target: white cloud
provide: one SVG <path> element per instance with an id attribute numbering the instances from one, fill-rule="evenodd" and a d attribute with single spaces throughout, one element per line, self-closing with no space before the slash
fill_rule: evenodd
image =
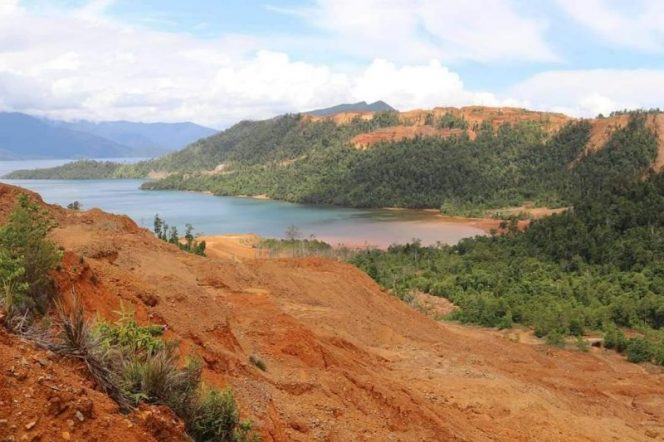
<path id="1" fill-rule="evenodd" d="M 427 108 L 444 105 L 455 106 L 475 104 L 488 105 L 498 105 L 503 104 L 492 94 L 484 92 L 475 92 L 467 90 L 458 74 L 454 73 L 435 60 L 427 64 L 398 67 L 386 60 L 378 59 L 357 76 L 353 83 L 353 95 L 369 101 L 384 100 L 400 109 Z"/>
<path id="2" fill-rule="evenodd" d="M 625 47 L 648 52 L 664 52 L 664 3 L 660 0 L 633 0 L 618 2 L 607 0 L 557 0 L 559 5 L 574 19 L 591 30 L 613 46 Z"/>
<path id="3" fill-rule="evenodd" d="M 80 16 L 87 17 L 96 18 L 114 4 L 116 0 L 89 0 L 83 7 L 76 11 L 76 14 Z"/>
<path id="4" fill-rule="evenodd" d="M 543 62 L 557 61 L 558 57 L 544 40 L 547 22 L 521 15 L 511 0 L 317 0 L 314 6 L 287 11 L 302 17 L 313 25 L 327 32 L 335 43 L 336 50 L 354 55 L 387 58 L 404 62 L 422 62 L 433 58 L 445 60 L 470 60 L 484 62 L 521 60 Z"/>
<path id="5" fill-rule="evenodd" d="M 42 16 L 19 8 L 4 8 L 0 20 L 0 108 L 66 119 L 125 119 L 141 121 L 170 121 L 189 120 L 220 127 L 226 126 L 244 118 L 263 118 L 286 112 L 293 112 L 351 101 L 382 99 L 402 109 L 426 106 L 464 104 L 497 104 L 497 99 L 491 94 L 466 90 L 459 76 L 436 61 L 402 66 L 380 59 L 363 66 L 336 68 L 325 65 L 294 61 L 285 53 L 262 50 L 259 42 L 251 37 L 231 35 L 213 40 L 195 38 L 191 35 L 152 31 L 119 23 L 92 12 L 109 4 L 103 1 L 73 13 L 52 10 Z"/>
<path id="6" fill-rule="evenodd" d="M 18 0 L 3 0 L 1 1 L 0 2 L 0 16 L 6 14 L 15 13 L 18 9 Z"/>
<path id="7" fill-rule="evenodd" d="M 475 58 L 537 56 L 538 51 L 548 57 L 546 46 L 538 46 L 539 24 L 517 17 L 508 2 L 489 0 L 482 11 L 474 11 L 474 2 L 460 2 L 444 11 L 437 9 L 447 1 L 419 0 L 415 3 L 392 0 L 389 8 L 372 9 L 373 1 L 359 2 L 352 15 L 341 1 L 321 0 L 315 10 L 295 11 L 345 35 L 336 44 L 328 41 L 325 50 L 334 51 L 334 45 L 346 45 L 358 38 L 357 48 L 376 46 L 375 54 L 386 53 L 384 57 L 372 56 L 362 64 L 337 66 L 295 60 L 283 51 L 267 50 L 265 42 L 248 35 L 227 35 L 214 39 L 197 38 L 189 34 L 160 32 L 123 24 L 99 14 L 110 2 L 98 1 L 81 12 L 67 13 L 54 9 L 39 14 L 19 7 L 15 0 L 0 0 L 0 110 L 13 110 L 56 118 L 101 120 L 124 119 L 139 121 L 193 121 L 221 128 L 245 118 L 256 119 L 348 102 L 384 100 L 402 110 L 438 106 L 489 105 L 512 105 L 562 111 L 576 115 L 590 115 L 625 108 L 661 106 L 664 101 L 664 70 L 586 70 L 550 71 L 534 75 L 499 96 L 489 92 L 467 88 L 459 75 L 440 62 L 442 52 L 453 53 L 454 40 L 467 45 Z M 471 32 L 486 23 L 487 29 L 515 28 L 515 34 L 498 36 L 491 43 Z M 468 15 L 469 31 L 453 23 Z M 521 45 L 514 35 L 530 36 L 530 40 Z M 405 53 L 417 54 L 412 61 L 404 61 Z M 411 40 L 424 29 L 428 37 Z M 321 8 L 334 12 L 333 21 Z M 492 25 L 491 16 L 503 24 Z M 441 47 L 433 43 L 437 39 L 445 42 Z"/>
<path id="8" fill-rule="evenodd" d="M 579 116 L 595 116 L 600 113 L 608 114 L 613 110 L 662 107 L 664 100 L 664 70 L 654 70 L 640 69 L 628 70 L 606 69 L 594 69 L 596 70 L 552 71 L 538 74 L 512 88 L 510 95 L 526 102 L 528 106 L 540 109 L 556 110 Z"/>

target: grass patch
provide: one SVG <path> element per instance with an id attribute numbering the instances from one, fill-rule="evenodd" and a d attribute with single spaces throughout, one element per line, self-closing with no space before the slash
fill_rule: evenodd
<path id="1" fill-rule="evenodd" d="M 92 322 L 85 321 L 81 304 L 76 302 L 74 308 L 67 310 L 63 305 L 58 306 L 59 320 L 55 327 L 40 330 L 33 328 L 31 334 L 33 340 L 54 352 L 83 361 L 94 379 L 101 389 L 118 403 L 123 412 L 130 411 L 142 403 L 167 405 L 184 421 L 187 433 L 196 441 L 222 441 L 235 442 L 258 441 L 260 437 L 252 431 L 251 421 L 240 421 L 238 406 L 230 389 L 221 390 L 206 385 L 201 381 L 202 363 L 199 357 L 188 357 L 181 366 L 177 340 L 164 340 L 162 327 L 153 325 L 139 325 L 130 311 L 121 311 L 117 321 L 110 323 L 98 318 Z"/>

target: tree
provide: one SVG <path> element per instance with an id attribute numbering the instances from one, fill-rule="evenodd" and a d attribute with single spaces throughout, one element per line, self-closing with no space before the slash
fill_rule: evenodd
<path id="1" fill-rule="evenodd" d="M 179 244 L 179 238 L 178 231 L 176 226 L 171 226 L 173 227 L 170 227 L 168 238 L 168 242 L 172 244 Z"/>
<path id="2" fill-rule="evenodd" d="M 206 245 L 205 241 L 197 242 L 193 234 L 194 227 L 190 224 L 185 224 L 186 228 L 184 237 L 185 239 L 185 243 L 181 243 L 176 226 L 169 226 L 157 213 L 154 220 L 154 231 L 156 236 L 163 241 L 176 245 L 181 250 L 196 254 L 201 256 L 205 256 Z"/>
<path id="3" fill-rule="evenodd" d="M 80 202 L 78 201 L 73 201 L 73 202 L 67 205 L 67 209 L 79 211 L 77 210 L 80 210 L 82 206 Z"/>
<path id="4" fill-rule="evenodd" d="M 193 227 L 192 225 L 188 223 L 189 224 L 185 224 L 186 229 L 185 234 L 186 246 L 186 250 L 191 251 L 193 250 L 194 237 L 192 231 L 193 233 Z"/>
<path id="5" fill-rule="evenodd" d="M 206 242 L 204 241 L 200 241 L 202 242 L 197 243 L 194 248 L 194 253 L 201 256 L 205 256 Z"/>
<path id="6" fill-rule="evenodd" d="M 164 226 L 162 219 L 158 216 L 160 215 L 156 214 L 154 220 L 154 231 L 155 235 L 159 238 L 162 238 L 163 230 L 163 224 Z"/>
<path id="7" fill-rule="evenodd" d="M 301 237 L 301 233 L 298 227 L 294 225 L 289 225 L 285 233 L 286 239 L 290 241 L 295 241 Z"/>

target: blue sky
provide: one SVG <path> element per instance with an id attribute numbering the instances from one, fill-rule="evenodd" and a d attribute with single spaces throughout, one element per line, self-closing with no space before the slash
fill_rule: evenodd
<path id="1" fill-rule="evenodd" d="M 176 0 L 0 0 L 0 70 L 0 108 L 69 119 L 105 119 L 124 118 L 145 121 L 191 120 L 222 128 L 242 118 L 259 118 L 350 101 L 384 99 L 400 109 L 471 104 L 522 106 L 586 116 L 621 108 L 662 106 L 664 96 L 664 2 L 658 0 L 466 0 L 310 0 L 306 1 Z"/>

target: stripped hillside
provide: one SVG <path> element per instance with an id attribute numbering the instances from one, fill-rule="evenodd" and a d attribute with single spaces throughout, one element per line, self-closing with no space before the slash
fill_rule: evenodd
<path id="1" fill-rule="evenodd" d="M 140 325 L 154 324 L 167 327 L 166 338 L 178 340 L 181 353 L 202 356 L 203 377 L 208 386 L 232 387 L 243 417 L 251 419 L 264 441 L 347 440 L 456 440 L 461 441 L 656 440 L 664 435 L 663 373 L 648 365 L 630 364 L 614 352 L 596 348 L 588 353 L 547 347 L 513 334 L 434 321 L 379 288 L 368 276 L 348 264 L 318 258 L 245 260 L 194 256 L 164 242 L 124 217 L 93 210 L 82 212 L 43 205 L 59 225 L 49 235 L 63 250 L 63 260 L 53 274 L 59 296 L 66 297 L 76 290 L 89 316 L 114 321 L 121 306 L 132 308 Z M 0 436 L 18 440 L 39 437 L 43 440 L 95 440 L 112 435 L 109 440 L 177 440 L 183 425 L 162 406 L 150 406 L 123 416 L 90 378 L 83 363 L 50 355 L 28 343 L 0 332 L 0 418 Z M 4 222 L 21 189 L 0 185 L 0 219 Z M 251 361 L 262 360 L 264 371 Z"/>
<path id="2" fill-rule="evenodd" d="M 146 189 L 175 189 L 211 192 L 218 195 L 266 196 L 275 199 L 314 204 L 366 207 L 440 208 L 447 214 L 482 215 L 486 210 L 521 206 L 568 207 L 582 183 L 601 182 L 604 176 L 619 176 L 629 181 L 641 178 L 648 172 L 659 170 L 664 163 L 663 113 L 639 111 L 590 120 L 573 119 L 564 115 L 509 108 L 466 107 L 462 108 L 437 108 L 428 111 L 339 113 L 331 116 L 287 115 L 264 121 L 242 122 L 219 134 L 199 141 L 181 151 L 134 165 L 119 165 L 82 162 L 50 170 L 14 172 L 11 178 L 152 178 L 142 187 Z"/>

